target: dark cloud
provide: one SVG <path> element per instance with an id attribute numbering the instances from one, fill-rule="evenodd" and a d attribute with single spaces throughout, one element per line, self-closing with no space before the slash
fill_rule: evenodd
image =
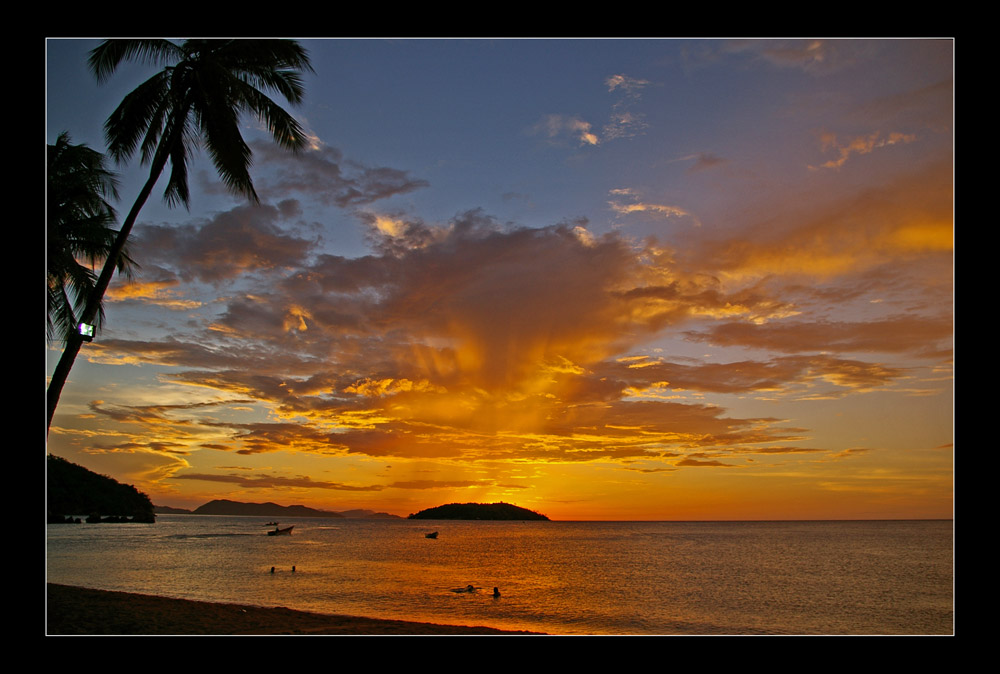
<path id="1" fill-rule="evenodd" d="M 395 482 L 387 485 L 387 488 L 392 488 L 414 490 L 445 489 L 492 486 L 497 483 L 493 480 L 434 480 L 416 480 Z M 504 484 L 503 488 L 513 488 L 522 489 L 527 487 L 516 485 Z"/>
<path id="2" fill-rule="evenodd" d="M 863 322 L 807 321 L 784 321 L 758 325 L 739 322 L 721 323 L 700 331 L 689 331 L 684 334 L 690 339 L 723 346 L 737 346 L 797 353 L 812 351 L 927 354 L 945 348 L 952 335 L 951 317 L 896 316 L 884 319 Z"/>
<path id="3" fill-rule="evenodd" d="M 847 388 L 864 390 L 886 385 L 906 374 L 904 370 L 875 363 L 837 358 L 826 355 L 780 357 L 765 361 L 746 360 L 727 363 L 699 363 L 691 364 L 656 360 L 645 358 L 603 364 L 595 371 L 606 380 L 612 378 L 623 391 L 627 387 L 641 389 L 654 386 L 684 390 L 737 394 L 759 391 L 782 391 L 809 384 L 819 379 Z M 753 346 L 744 342 L 736 342 L 742 346 Z"/>
<path id="4" fill-rule="evenodd" d="M 717 167 L 729 163 L 728 159 L 722 158 L 710 153 L 700 153 L 694 157 L 695 162 L 688 170 L 689 174 L 702 171 Z"/>
<path id="5" fill-rule="evenodd" d="M 333 482 L 317 481 L 306 476 L 298 477 L 288 477 L 268 475 L 229 475 L 194 473 L 173 474 L 172 479 L 181 480 L 196 480 L 232 484 L 247 488 L 270 489 L 323 489 L 343 491 L 364 492 L 380 491 L 385 488 L 380 485 L 356 486 Z"/>
<path id="6" fill-rule="evenodd" d="M 276 195 L 283 196 L 295 193 L 310 197 L 324 204 L 344 207 L 365 205 L 397 195 L 411 192 L 429 185 L 426 180 L 411 178 L 406 171 L 385 167 L 369 167 L 355 161 L 345 160 L 339 150 L 327 147 L 291 154 L 274 145 L 257 142 L 252 146 L 259 165 L 266 168 L 257 179 L 257 190 L 262 199 Z"/>
<path id="7" fill-rule="evenodd" d="M 147 452 L 170 454 L 180 456 L 186 456 L 192 453 L 190 446 L 185 443 L 161 441 L 146 441 L 142 442 L 132 442 L 110 443 L 95 442 L 84 451 L 88 453 Z"/>
<path id="8" fill-rule="evenodd" d="M 677 461 L 674 465 L 686 467 L 737 467 L 732 464 L 728 464 L 717 460 L 702 460 L 690 458 Z"/>
<path id="9" fill-rule="evenodd" d="M 232 279 L 247 273 L 272 271 L 301 265 L 314 242 L 288 234 L 276 225 L 279 221 L 298 212 L 295 202 L 285 201 L 278 207 L 268 205 L 240 206 L 217 215 L 207 222 L 177 226 L 146 225 L 137 229 L 135 239 L 136 255 L 146 264 L 157 264 L 177 270 L 178 275 L 185 280 L 194 279 L 214 283 Z"/>
<path id="10" fill-rule="evenodd" d="M 776 447 L 765 447 L 755 448 L 748 450 L 750 453 L 759 454 L 805 454 L 825 452 L 829 450 L 813 448 L 793 447 L 778 446 Z"/>

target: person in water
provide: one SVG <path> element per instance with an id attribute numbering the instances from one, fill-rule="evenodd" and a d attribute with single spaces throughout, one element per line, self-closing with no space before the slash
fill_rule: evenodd
<path id="1" fill-rule="evenodd" d="M 493 596 L 494 598 L 498 598 L 501 596 L 498 587 L 494 587 L 493 590 Z"/>

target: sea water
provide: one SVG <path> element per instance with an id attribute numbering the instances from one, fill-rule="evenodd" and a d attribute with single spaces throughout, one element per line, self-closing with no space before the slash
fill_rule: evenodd
<path id="1" fill-rule="evenodd" d="M 551 634 L 637 635 L 718 634 L 953 634 L 953 523 L 949 521 L 641 522 L 485 522 L 295 518 L 281 521 L 281 526 L 295 525 L 292 536 L 267 536 L 264 518 L 181 515 L 160 515 L 155 524 L 71 524 L 47 525 L 47 581 L 56 583 L 208 601 L 284 607 L 315 612 L 536 631 Z M 471 584 L 474 592 L 457 592 Z"/>

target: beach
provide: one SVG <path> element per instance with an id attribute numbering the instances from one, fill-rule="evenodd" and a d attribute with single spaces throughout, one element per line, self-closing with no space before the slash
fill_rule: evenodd
<path id="1" fill-rule="evenodd" d="M 528 632 L 514 632 L 478 626 L 461 626 L 321 614 L 288 609 L 195 601 L 140 594 L 99 590 L 49 583 L 47 587 L 47 635 L 61 635 L 518 635 L 532 634 Z"/>

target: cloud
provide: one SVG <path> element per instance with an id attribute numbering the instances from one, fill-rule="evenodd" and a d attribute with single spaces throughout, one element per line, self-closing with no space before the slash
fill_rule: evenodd
<path id="1" fill-rule="evenodd" d="M 550 140 L 555 141 L 567 136 L 577 141 L 579 145 L 598 145 L 600 141 L 595 133 L 593 133 L 591 124 L 577 117 L 558 114 L 549 114 L 536 124 L 533 131 L 547 136 Z"/>
<path id="2" fill-rule="evenodd" d="M 819 453 L 805 444 L 808 433 L 777 418 L 738 418 L 699 398 L 705 394 L 809 400 L 891 388 L 910 374 L 906 369 L 871 358 L 871 353 L 919 353 L 938 342 L 944 349 L 951 331 L 947 320 L 904 315 L 858 324 L 798 318 L 799 308 L 768 290 L 791 288 L 776 281 L 731 281 L 750 257 L 726 256 L 708 244 L 688 258 L 651 240 L 639 243 L 614 232 L 599 236 L 577 223 L 529 229 L 501 223 L 480 210 L 467 211 L 444 223 L 430 223 L 398 213 L 361 212 L 373 253 L 356 259 L 326 254 L 308 256 L 309 243 L 269 228 L 281 214 L 266 210 L 245 219 L 264 243 L 274 234 L 275 256 L 288 264 L 253 264 L 265 281 L 255 292 L 232 293 L 198 332 L 157 341 L 103 340 L 87 353 L 103 362 L 154 363 L 167 369 L 161 379 L 217 396 L 211 405 L 243 406 L 267 417 L 251 423 L 208 416 L 210 405 L 199 408 L 94 404 L 92 413 L 153 431 L 166 452 L 207 446 L 245 456 L 282 451 L 324 456 L 395 457 L 416 460 L 564 463 L 645 461 L 675 469 L 728 465 L 725 458 Z M 650 356 L 643 344 L 670 328 L 677 337 L 724 347 L 763 349 L 783 355 L 709 363 Z M 778 250 L 811 230 L 800 225 L 757 241 L 758 254 Z M 173 250 L 195 245 L 209 226 L 227 224 L 219 220 L 173 233 Z M 612 191 L 616 202 L 643 205 L 638 193 L 624 188 Z M 406 480 L 388 486 L 403 489 L 435 488 L 436 483 Z M 200 257 L 184 273 L 210 278 Z M 239 267 L 222 251 L 221 269 Z M 474 484 L 443 481 L 442 489 Z M 678 217 L 667 208 L 646 213 Z"/>
<path id="3" fill-rule="evenodd" d="M 617 91 L 622 95 L 613 105 L 610 119 L 603 129 L 603 137 L 605 141 L 632 137 L 639 134 L 648 126 L 644 120 L 644 115 L 634 109 L 639 102 L 641 91 L 646 87 L 650 85 L 649 81 L 618 74 L 608 78 L 605 83 L 608 87 L 609 92 Z"/>
<path id="4" fill-rule="evenodd" d="M 129 283 L 119 283 L 110 287 L 105 296 L 106 300 L 112 302 L 121 302 L 132 301 L 155 305 L 169 309 L 183 311 L 195 309 L 203 305 L 200 300 L 186 299 L 182 296 L 184 289 L 178 278 L 167 270 L 144 268 L 140 277 Z"/>
<path id="5" fill-rule="evenodd" d="M 837 459 L 841 459 L 859 455 L 871 451 L 871 448 L 849 448 L 833 454 L 832 453 L 832 458 Z"/>
<path id="6" fill-rule="evenodd" d="M 645 203 L 641 202 L 629 204 L 624 204 L 612 201 L 609 204 L 613 211 L 621 215 L 625 215 L 640 212 L 648 212 L 660 214 L 667 217 L 677 217 L 690 216 L 690 213 L 680 208 L 664 204 Z"/>
<path id="7" fill-rule="evenodd" d="M 725 54 L 748 55 L 757 61 L 781 68 L 792 68 L 815 74 L 827 74 L 851 67 L 870 58 L 877 45 L 873 41 L 808 39 L 775 40 L 751 39 L 749 40 L 729 40 L 721 43 L 721 51 Z"/>
<path id="8" fill-rule="evenodd" d="M 356 161 L 344 159 L 342 152 L 334 148 L 326 147 L 291 154 L 273 144 L 256 142 L 252 146 L 259 165 L 263 169 L 255 179 L 258 185 L 257 190 L 262 199 L 300 194 L 316 200 L 323 204 L 345 207 L 366 205 L 401 194 L 405 194 L 429 186 L 428 181 L 410 177 L 408 172 L 388 167 L 371 167 Z"/>
<path id="9" fill-rule="evenodd" d="M 664 254 L 613 234 L 595 235 L 574 224 L 532 229 L 504 226 L 480 211 L 469 211 L 440 226 L 375 214 L 367 218 L 378 253 L 360 258 L 320 255 L 294 272 L 283 273 L 262 292 L 232 296 L 199 335 L 155 341 L 104 340 L 88 353 L 104 362 L 154 363 L 169 368 L 165 380 L 213 393 L 221 401 L 270 410 L 271 420 L 252 423 L 225 422 L 179 408 L 96 404 L 93 413 L 152 429 L 165 441 L 209 446 L 248 455 L 279 451 L 464 460 L 506 459 L 551 462 L 639 459 L 660 460 L 686 448 L 727 447 L 750 443 L 794 441 L 801 433 L 774 420 L 726 418 L 721 408 L 660 399 L 647 393 L 662 381 L 703 390 L 754 391 L 802 382 L 807 365 L 784 362 L 736 364 L 699 370 L 665 362 L 638 368 L 614 360 L 662 329 L 702 315 L 765 316 L 788 313 L 778 302 L 754 292 L 727 293 L 711 277 L 678 273 Z"/>
<path id="10" fill-rule="evenodd" d="M 436 227 L 425 224 L 422 220 L 402 215 L 385 214 L 370 212 L 361 212 L 356 215 L 367 227 L 367 240 L 376 252 L 391 255 L 400 255 L 408 250 L 426 247 L 448 235 L 448 227 Z"/>
<path id="11" fill-rule="evenodd" d="M 417 480 L 393 482 L 386 487 L 391 488 L 413 490 L 423 490 L 446 489 L 465 488 L 491 486 L 496 486 L 496 481 L 491 479 L 477 480 L 429 480 Z M 508 489 L 523 489 L 527 487 L 521 485 L 503 484 L 503 488 Z"/>
<path id="12" fill-rule="evenodd" d="M 639 91 L 650 84 L 650 81 L 630 77 L 623 74 L 619 74 L 608 77 L 605 83 L 608 87 L 608 91 L 612 92 L 619 88 L 628 95 L 637 95 Z"/>
<path id="13" fill-rule="evenodd" d="M 888 353 L 905 353 L 932 357 L 948 344 L 953 334 L 951 316 L 926 317 L 901 315 L 892 317 L 862 322 L 824 321 L 797 321 L 762 324 L 739 322 L 727 322 L 714 325 L 702 331 L 686 332 L 687 338 L 719 345 L 731 346 L 736 345 L 775 351 L 800 353 L 806 351 L 823 352 Z"/>
<path id="14" fill-rule="evenodd" d="M 852 155 L 862 155 L 871 153 L 875 150 L 899 144 L 907 144 L 917 140 L 916 135 L 897 132 L 884 133 L 876 131 L 866 135 L 853 137 L 846 140 L 838 140 L 835 134 L 827 132 L 820 135 L 821 147 L 823 152 L 834 150 L 838 157 L 822 164 L 817 167 L 812 166 L 808 168 L 815 170 L 821 168 L 841 168 Z"/>
<path id="15" fill-rule="evenodd" d="M 229 475 L 197 473 L 184 473 L 171 476 L 175 480 L 196 480 L 230 484 L 253 489 L 322 489 L 342 491 L 363 492 L 382 491 L 385 487 L 381 485 L 358 486 L 332 482 L 314 480 L 308 476 L 290 477 L 267 475 Z"/>
<path id="16" fill-rule="evenodd" d="M 698 363 L 692 364 L 655 360 L 645 357 L 637 361 L 622 361 L 602 364 L 595 372 L 606 379 L 617 382 L 625 394 L 632 398 L 651 399 L 667 399 L 670 392 L 684 391 L 736 394 L 765 393 L 770 397 L 784 396 L 800 398 L 824 382 L 843 389 L 839 396 L 849 391 L 863 391 L 886 386 L 906 375 L 905 371 L 877 363 L 831 357 L 826 355 L 781 357 L 763 361 L 746 360 L 723 363 Z"/>
<path id="17" fill-rule="evenodd" d="M 729 160 L 718 156 L 712 153 L 702 152 L 682 157 L 681 160 L 686 161 L 694 160 L 694 164 L 688 169 L 688 173 L 694 173 L 711 169 L 729 163 Z"/>
<path id="18" fill-rule="evenodd" d="M 702 460 L 691 458 L 676 461 L 675 465 L 681 467 L 727 467 L 725 468 L 736 467 L 732 464 L 728 464 L 717 460 Z"/>
<path id="19" fill-rule="evenodd" d="M 609 207 L 616 213 L 622 216 L 638 213 L 649 213 L 668 218 L 691 218 L 697 227 L 701 223 L 684 209 L 673 205 L 644 202 L 640 200 L 640 196 L 633 190 L 625 188 L 610 189 L 610 195 L 620 198 L 608 202 Z"/>
<path id="20" fill-rule="evenodd" d="M 576 115 L 556 114 L 545 115 L 532 129 L 532 133 L 545 135 L 554 143 L 568 137 L 576 142 L 580 146 L 594 146 L 614 140 L 632 137 L 643 132 L 647 126 L 643 114 L 635 109 L 641 98 L 641 91 L 651 82 L 617 73 L 604 81 L 609 93 L 617 93 L 618 97 L 612 106 L 608 121 L 604 125 L 599 136 L 594 129 L 594 125 Z"/>
<path id="21" fill-rule="evenodd" d="M 909 283 L 940 285 L 950 281 L 953 244 L 953 208 L 952 161 L 946 158 L 917 166 L 910 172 L 897 174 L 883 183 L 871 180 L 862 191 L 830 199 L 809 195 L 788 195 L 783 204 L 743 216 L 749 221 L 741 231 L 716 240 L 691 240 L 684 250 L 684 258 L 689 264 L 702 266 L 730 283 L 769 278 L 790 282 L 797 277 L 828 282 L 839 277 L 858 278 L 861 273 L 878 271 Z"/>
<path id="22" fill-rule="evenodd" d="M 314 242 L 286 233 L 277 225 L 289 214 L 297 210 L 288 202 L 278 205 L 240 206 L 218 214 L 206 222 L 176 226 L 144 225 L 136 229 L 134 245 L 144 264 L 158 264 L 165 268 L 174 270 L 182 280 L 199 280 L 212 283 L 233 279 L 248 273 L 271 271 L 300 265 L 312 247 Z"/>

